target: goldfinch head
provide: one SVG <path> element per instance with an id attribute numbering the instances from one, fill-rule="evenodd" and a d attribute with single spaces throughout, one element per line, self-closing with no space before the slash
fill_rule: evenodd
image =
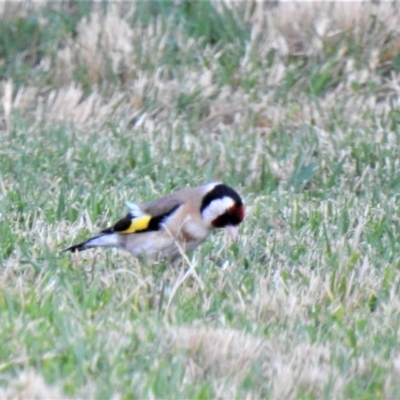
<path id="1" fill-rule="evenodd" d="M 227 185 L 218 183 L 211 188 L 209 192 L 207 192 L 202 201 L 201 209 L 200 209 L 202 217 L 205 223 L 212 228 L 225 228 L 233 239 L 235 239 L 237 235 L 239 224 L 244 220 L 244 207 L 243 202 L 239 194 Z"/>

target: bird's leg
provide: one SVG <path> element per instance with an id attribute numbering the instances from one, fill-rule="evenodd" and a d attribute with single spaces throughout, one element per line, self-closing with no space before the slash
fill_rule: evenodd
<path id="1" fill-rule="evenodd" d="M 157 264 L 158 266 L 157 271 L 161 274 L 157 274 L 156 281 L 156 292 L 154 298 L 154 306 L 157 310 L 159 315 L 163 308 L 164 301 L 169 298 L 173 290 L 173 288 L 178 281 L 181 280 L 184 274 L 183 269 L 183 263 L 181 258 L 177 257 L 172 260 L 166 261 L 161 261 Z"/>
<path id="2" fill-rule="evenodd" d="M 163 304 L 164 296 L 167 283 L 168 284 L 166 280 L 163 279 L 161 283 L 161 287 L 158 302 L 157 313 L 160 314 Z"/>

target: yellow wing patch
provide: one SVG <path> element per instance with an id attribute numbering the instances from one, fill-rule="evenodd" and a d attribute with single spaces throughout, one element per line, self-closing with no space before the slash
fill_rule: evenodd
<path id="1" fill-rule="evenodd" d="M 144 216 L 137 217 L 131 220 L 131 222 L 128 228 L 124 230 L 117 232 L 120 233 L 127 234 L 131 233 L 135 233 L 135 232 L 144 230 L 148 228 L 150 221 L 152 217 L 149 215 L 142 215 Z"/>

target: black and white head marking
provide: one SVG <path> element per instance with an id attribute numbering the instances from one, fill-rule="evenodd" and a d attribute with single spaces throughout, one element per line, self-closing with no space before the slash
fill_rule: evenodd
<path id="1" fill-rule="evenodd" d="M 228 186 L 224 184 L 217 184 L 204 196 L 200 210 L 204 221 L 209 225 L 215 228 L 221 228 L 230 225 L 236 226 L 240 224 L 244 217 L 244 209 L 242 200 L 238 193 Z"/>

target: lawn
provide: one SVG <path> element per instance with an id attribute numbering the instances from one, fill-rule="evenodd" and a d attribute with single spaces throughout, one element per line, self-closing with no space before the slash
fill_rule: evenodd
<path id="1" fill-rule="evenodd" d="M 164 1 L 136 2 L 2 2 L 0 10 L 0 398 L 209 399 L 347 399 L 400 398 L 400 105 L 400 6 L 387 3 L 232 2 L 220 0 Z M 219 180 L 233 187 L 243 196 L 247 213 L 237 242 L 231 243 L 222 232 L 216 232 L 182 262 L 195 272 L 181 283 L 181 271 L 164 263 L 148 264 L 116 249 L 89 250 L 75 255 L 61 250 L 95 233 L 126 214 L 125 201 L 148 201 L 180 188 Z"/>

